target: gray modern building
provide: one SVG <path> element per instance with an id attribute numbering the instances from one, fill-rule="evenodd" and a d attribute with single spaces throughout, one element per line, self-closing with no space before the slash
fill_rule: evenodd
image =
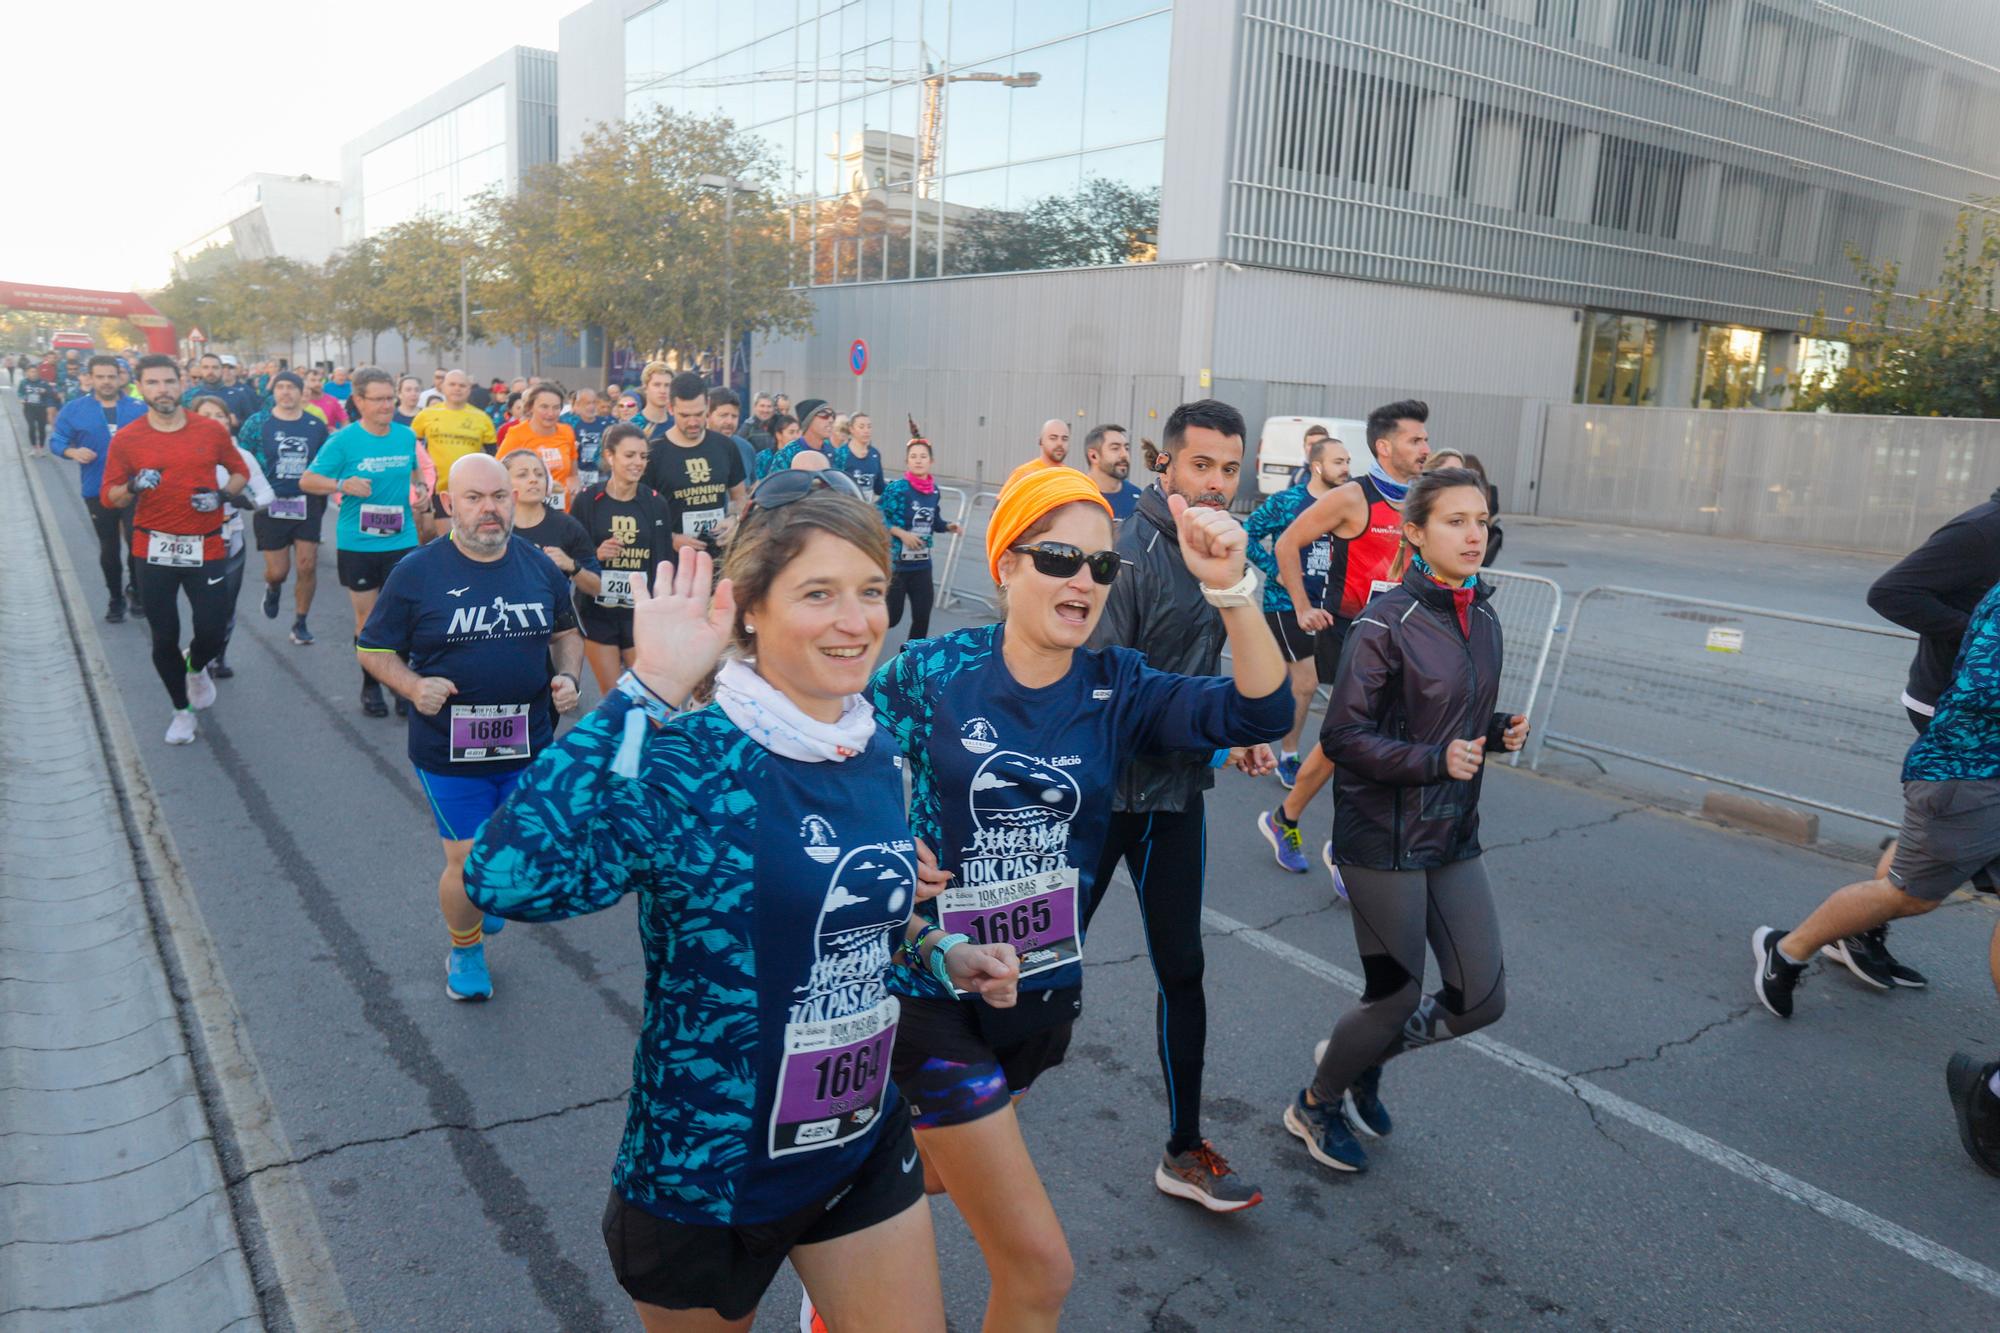
<path id="1" fill-rule="evenodd" d="M 595 0 L 561 26 L 562 136 L 572 144 L 588 124 L 658 105 L 730 116 L 768 141 L 789 204 L 799 281 L 815 288 L 816 333 L 756 349 L 756 385 L 864 403 L 898 428 L 907 413 L 940 443 L 943 470 L 995 479 L 1025 455 L 1050 412 L 1154 433 L 1175 402 L 1209 392 L 1237 403 L 1253 421 L 1284 412 L 1352 416 L 1392 396 L 1431 399 L 1434 438 L 1480 452 L 1502 485 L 1526 476 L 1548 401 L 1727 407 L 1775 403 L 1797 372 L 1841 357 L 1838 341 L 1812 337 L 1822 311 L 1835 326 L 1862 297 L 1848 251 L 1901 265 L 1906 290 L 1932 280 L 1959 207 L 2000 188 L 2000 6 L 1957 0 L 872 0 Z M 846 357 L 853 338 L 869 342 L 872 367 L 857 386 Z"/>
<path id="2" fill-rule="evenodd" d="M 175 272 L 184 273 L 191 262 L 212 251 L 222 251 L 238 260 L 252 261 L 283 258 L 314 266 L 324 263 L 340 245 L 340 184 L 303 175 L 295 176 L 261 172 L 247 175 L 223 194 L 216 224 L 195 240 L 175 251 Z"/>

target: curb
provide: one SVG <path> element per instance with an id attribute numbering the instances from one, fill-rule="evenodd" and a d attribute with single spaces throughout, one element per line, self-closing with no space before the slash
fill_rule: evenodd
<path id="1" fill-rule="evenodd" d="M 235 1160 L 237 1182 L 247 1184 L 252 1217 L 243 1217 L 235 1184 L 229 1188 L 240 1235 L 255 1221 L 262 1244 L 242 1246 L 246 1258 L 263 1253 L 277 1288 L 258 1287 L 271 1322 L 271 1297 L 277 1296 L 292 1327 L 317 1333 L 359 1333 L 346 1296 L 293 1151 L 263 1077 L 215 945 L 138 750 L 122 700 L 87 608 L 36 460 L 24 457 L 32 501 L 100 740 L 103 745 L 158 942 L 189 1039 L 210 1124 Z"/>

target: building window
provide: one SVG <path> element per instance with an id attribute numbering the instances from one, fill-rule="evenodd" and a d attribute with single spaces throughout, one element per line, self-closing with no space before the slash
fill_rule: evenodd
<path id="1" fill-rule="evenodd" d="M 1340 178 L 1399 189 L 1409 189 L 1415 142 L 1417 111 L 1422 94 L 1410 85 L 1360 73 L 1301 55 L 1279 56 L 1276 107 L 1280 165 L 1310 176 Z"/>
<path id="2" fill-rule="evenodd" d="M 1548 217 L 1556 214 L 1563 153 L 1571 132 L 1553 121 L 1501 111 L 1476 102 L 1461 103 L 1454 164 L 1453 189 L 1455 197 L 1512 211 Z"/>
<path id="3" fill-rule="evenodd" d="M 1640 234 L 1672 238 L 1677 234 L 1687 177 L 1693 160 L 1686 155 L 1652 145 L 1606 135 L 1602 141 L 1592 221 L 1597 225 Z"/>
<path id="4" fill-rule="evenodd" d="M 371 236 L 420 214 L 461 215 L 481 193 L 504 188 L 506 147 L 506 88 L 497 86 L 362 156 L 362 210 L 365 233 Z"/>
<path id="5" fill-rule="evenodd" d="M 1689 74 L 1699 70 L 1702 44 L 1708 16 L 1709 0 L 1619 0 L 1620 10 L 1617 49 L 1633 58 L 1662 64 Z"/>
<path id="6" fill-rule="evenodd" d="M 1577 402 L 1643 406 L 1657 402 L 1659 321 L 1645 317 L 1587 310 L 1583 316 L 1575 396 Z"/>
<path id="7" fill-rule="evenodd" d="M 1753 406 L 1765 389 L 1767 336 L 1759 330 L 1736 326 L 1702 325 L 1697 329 L 1698 379 L 1693 406 L 1707 408 L 1739 408 Z"/>

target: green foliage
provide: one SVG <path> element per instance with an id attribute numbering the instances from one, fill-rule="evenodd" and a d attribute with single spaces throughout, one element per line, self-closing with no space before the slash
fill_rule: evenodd
<path id="1" fill-rule="evenodd" d="M 1839 370 L 1805 377 L 1795 397 L 1794 410 L 1890 415 L 2000 418 L 2000 311 L 1994 303 L 2000 288 L 2000 219 L 1994 200 L 1976 199 L 1960 213 L 1937 286 L 1908 298 L 1898 294 L 1899 269 L 1895 263 L 1875 264 L 1854 252 L 1849 255 L 1870 295 L 1865 310 L 1846 309 L 1844 322 L 1829 335 L 1824 316 L 1814 321 L 1813 336 L 1845 338 L 1851 348 L 1850 362 Z"/>
<path id="2" fill-rule="evenodd" d="M 946 264 L 955 273 L 981 273 L 1109 265 L 1150 260 L 1156 248 L 1159 219 L 1159 188 L 1141 190 L 1114 180 L 1092 177 L 1075 191 L 1039 199 L 1020 212 L 986 209 L 963 222 Z"/>

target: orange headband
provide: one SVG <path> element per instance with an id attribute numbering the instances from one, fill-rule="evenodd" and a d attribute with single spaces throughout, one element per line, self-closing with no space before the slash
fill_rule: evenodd
<path id="1" fill-rule="evenodd" d="M 987 551 L 990 573 L 998 583 L 1001 556 L 1034 524 L 1057 507 L 1070 503 L 1091 502 L 1103 508 L 1107 515 L 1116 516 L 1095 483 L 1079 470 L 1062 465 L 1039 468 L 1012 481 L 1002 488 L 987 534 Z"/>

